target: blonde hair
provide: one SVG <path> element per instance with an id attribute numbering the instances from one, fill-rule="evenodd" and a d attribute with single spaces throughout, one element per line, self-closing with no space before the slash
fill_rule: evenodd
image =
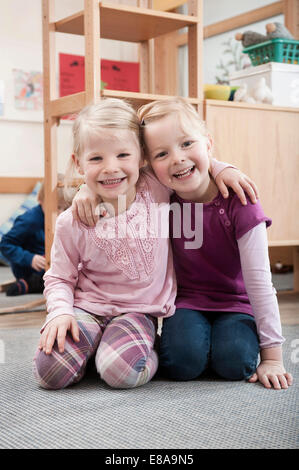
<path id="1" fill-rule="evenodd" d="M 61 210 L 67 209 L 70 205 L 75 194 L 74 190 L 72 193 L 70 192 L 66 195 L 64 191 L 64 186 L 63 188 L 65 176 L 61 173 L 58 173 L 57 178 L 58 184 L 56 190 L 57 196 L 57 200 L 58 208 L 61 208 Z M 37 195 L 37 199 L 39 204 L 43 205 L 45 200 L 45 193 L 44 180 L 41 184 L 40 188 Z"/>
<path id="2" fill-rule="evenodd" d="M 142 145 L 146 151 L 146 146 L 144 136 L 144 131 L 147 124 L 172 114 L 178 118 L 182 128 L 189 135 L 192 129 L 197 132 L 206 137 L 208 136 L 208 132 L 204 122 L 200 117 L 194 107 L 183 98 L 179 97 L 172 99 L 165 99 L 152 102 L 140 107 L 137 113 L 141 126 L 141 133 Z"/>
<path id="3" fill-rule="evenodd" d="M 73 153 L 78 160 L 84 152 L 85 145 L 91 135 L 101 135 L 105 129 L 122 129 L 132 131 L 136 136 L 139 144 L 140 140 L 140 124 L 135 110 L 129 103 L 124 100 L 113 98 L 101 99 L 94 104 L 89 105 L 82 109 L 75 120 L 72 127 L 73 141 Z M 75 164 L 71 157 L 67 166 L 65 177 L 65 195 L 68 197 L 69 188 L 73 179 L 79 176 L 78 175 Z"/>

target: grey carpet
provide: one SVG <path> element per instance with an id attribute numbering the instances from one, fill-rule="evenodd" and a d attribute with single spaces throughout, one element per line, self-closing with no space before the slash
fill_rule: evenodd
<path id="1" fill-rule="evenodd" d="M 31 368 L 32 359 L 39 336 L 38 329 L 10 330 L 0 330 L 0 350 L 5 353 L 0 356 L 0 389 L 1 396 L 0 419 L 0 448 L 5 449 L 215 449 L 287 449 L 299 447 L 298 432 L 298 406 L 299 362 L 299 350 L 296 354 L 293 340 L 299 337 L 299 326 L 284 326 L 283 331 L 286 341 L 284 348 L 284 358 L 286 369 L 294 375 L 296 383 L 287 390 L 267 390 L 262 385 L 243 382 L 228 382 L 212 376 L 189 382 L 173 382 L 157 378 L 143 387 L 131 390 L 112 390 L 100 380 L 92 368 L 78 385 L 59 391 L 49 391 L 39 388 L 34 381 Z"/>

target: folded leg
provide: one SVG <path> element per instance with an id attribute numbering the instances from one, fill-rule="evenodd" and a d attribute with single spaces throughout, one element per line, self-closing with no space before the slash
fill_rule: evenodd
<path id="1" fill-rule="evenodd" d="M 116 388 L 133 388 L 144 384 L 151 380 L 157 369 L 158 363 L 157 353 L 153 350 L 156 334 L 156 326 L 155 322 L 151 317 L 144 314 L 132 313 L 128 313 L 115 318 L 109 323 L 104 332 L 95 359 L 97 369 L 102 379 L 110 386 Z"/>
<path id="2" fill-rule="evenodd" d="M 47 389 L 59 389 L 64 388 L 81 380 L 85 372 L 87 361 L 95 352 L 102 336 L 102 331 L 103 327 L 100 319 L 79 309 L 75 309 L 75 313 L 79 328 L 79 342 L 74 341 L 71 334 L 68 332 L 66 338 L 64 352 L 60 353 L 58 350 L 57 341 L 55 341 L 51 354 L 47 355 L 43 351 L 38 349 L 35 355 L 33 365 L 33 369 L 35 377 L 40 386 Z"/>

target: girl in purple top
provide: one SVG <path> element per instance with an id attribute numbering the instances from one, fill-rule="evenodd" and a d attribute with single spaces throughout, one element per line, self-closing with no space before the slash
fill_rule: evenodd
<path id="1" fill-rule="evenodd" d="M 160 351 L 161 372 L 175 380 L 188 380 L 198 378 L 209 365 L 221 377 L 230 380 L 248 379 L 251 383 L 259 380 L 266 388 L 287 388 L 292 382 L 292 375 L 287 373 L 283 365 L 281 325 L 276 293 L 271 281 L 266 230 L 272 221 L 264 215 L 260 203 L 242 205 L 236 195 L 230 191 L 226 198 L 221 195 L 214 181 L 209 174 L 212 150 L 212 140 L 194 108 L 182 99 L 153 102 L 144 106 L 138 112 L 143 128 L 145 153 L 159 181 L 174 192 L 171 199 L 170 228 L 178 288 L 175 315 L 163 321 Z M 261 360 L 257 368 L 259 352 Z"/>

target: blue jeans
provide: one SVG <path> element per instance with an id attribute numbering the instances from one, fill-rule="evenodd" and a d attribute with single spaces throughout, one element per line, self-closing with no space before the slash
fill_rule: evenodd
<path id="1" fill-rule="evenodd" d="M 172 317 L 164 319 L 160 344 L 160 371 L 161 375 L 177 380 L 191 380 L 200 376 L 205 369 L 210 368 L 223 378 L 230 380 L 237 380 L 248 379 L 256 371 L 259 351 L 259 341 L 254 318 L 248 314 L 240 313 L 201 311 L 179 308 Z"/>

